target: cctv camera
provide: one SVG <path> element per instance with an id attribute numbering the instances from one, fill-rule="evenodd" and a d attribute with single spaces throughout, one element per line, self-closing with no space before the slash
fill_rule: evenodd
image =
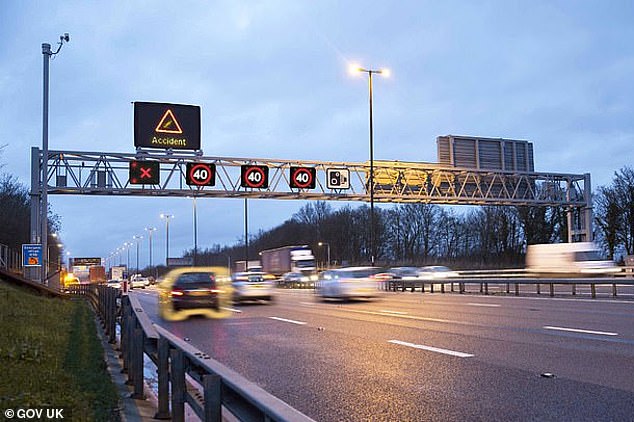
<path id="1" fill-rule="evenodd" d="M 69 33 L 64 33 L 61 37 L 60 35 L 60 40 L 63 41 L 69 42 L 70 38 Z"/>

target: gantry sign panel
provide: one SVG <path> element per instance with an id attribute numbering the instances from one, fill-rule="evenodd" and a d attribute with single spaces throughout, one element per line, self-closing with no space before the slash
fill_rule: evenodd
<path id="1" fill-rule="evenodd" d="M 182 150 L 200 150 L 201 138 L 200 106 L 147 102 L 134 102 L 134 147 Z"/>
<path id="2" fill-rule="evenodd" d="M 198 197 L 240 197 L 317 200 L 369 201 L 369 163 L 328 162 L 194 156 L 144 152 L 137 154 L 86 152 L 49 151 L 48 194 L 130 195 L 143 196 L 191 196 L 193 191 Z M 434 164 L 374 160 L 374 202 L 421 202 L 443 204 L 560 206 L 583 209 L 591 208 L 590 175 L 480 170 L 458 168 Z M 135 184 L 130 165 L 134 162 L 140 163 L 139 168 L 150 169 L 150 176 L 160 178 L 154 183 Z M 41 150 L 33 147 L 33 153 L 42 161 Z"/>

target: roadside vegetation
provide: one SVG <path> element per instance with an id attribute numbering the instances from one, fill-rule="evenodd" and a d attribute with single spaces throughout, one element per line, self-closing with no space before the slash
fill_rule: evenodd
<path id="1" fill-rule="evenodd" d="M 94 315 L 84 301 L 45 298 L 7 284 L 0 279 L 0 367 L 2 371 L 0 378 L 0 409 L 55 407 L 65 409 L 64 416 L 70 415 L 70 420 L 101 421 L 118 421 L 118 395 L 106 367 L 102 344 L 97 336 Z"/>

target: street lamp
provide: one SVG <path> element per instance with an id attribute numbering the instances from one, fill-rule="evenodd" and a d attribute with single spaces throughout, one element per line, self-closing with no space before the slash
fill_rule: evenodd
<path id="1" fill-rule="evenodd" d="M 124 242 L 124 247 L 127 251 L 127 255 L 126 268 L 128 271 L 129 274 L 130 264 L 130 251 L 129 247 L 133 244 L 130 242 Z"/>
<path id="2" fill-rule="evenodd" d="M 160 218 L 165 220 L 166 224 L 166 267 L 168 267 L 169 253 L 169 223 L 171 218 L 174 218 L 174 216 L 170 214 L 166 214 L 162 213 L 161 215 L 160 213 Z"/>
<path id="3" fill-rule="evenodd" d="M 373 83 L 372 85 L 373 74 L 380 74 L 386 77 L 388 77 L 390 73 L 388 69 L 366 69 L 357 65 L 350 65 L 349 70 L 351 74 L 358 72 L 362 72 L 368 74 L 369 86 L 369 114 L 370 148 L 370 172 L 369 176 L 370 194 L 370 243 L 371 265 L 375 266 L 375 240 L 374 207 L 374 187 L 373 142 Z"/>
<path id="4" fill-rule="evenodd" d="M 66 33 L 60 37 L 59 45 L 55 53 L 51 49 L 51 45 L 45 42 L 41 45 L 43 57 L 43 107 L 42 130 L 42 159 L 41 182 L 41 206 L 40 210 L 41 228 L 41 235 L 42 253 L 46 254 L 43 258 L 44 264 L 41 271 L 41 282 L 46 284 L 48 269 L 48 226 L 48 201 L 47 196 L 48 174 L 48 131 L 49 109 L 49 71 L 50 57 L 59 53 L 64 43 L 70 40 L 69 34 Z"/>
<path id="5" fill-rule="evenodd" d="M 193 208 L 193 236 L 194 240 L 193 259 L 193 266 L 196 266 L 197 260 L 197 208 L 196 199 L 198 199 L 194 196 L 192 197 L 187 197 L 192 199 L 194 201 L 192 202 Z"/>
<path id="6" fill-rule="evenodd" d="M 156 228 L 152 227 L 146 227 L 145 229 L 149 234 L 149 266 L 151 269 L 153 265 L 152 262 L 152 244 L 153 246 L 152 238 L 153 232 L 157 230 Z"/>
<path id="7" fill-rule="evenodd" d="M 139 235 L 134 235 L 133 238 L 135 240 L 136 244 L 136 273 L 139 273 L 139 240 L 143 239 L 143 237 Z"/>
<path id="8" fill-rule="evenodd" d="M 330 246 L 328 242 L 320 242 L 322 241 L 318 242 L 318 246 L 321 246 L 326 245 L 327 247 L 327 260 L 328 258 L 327 268 L 329 268 L 331 260 L 330 257 Z"/>

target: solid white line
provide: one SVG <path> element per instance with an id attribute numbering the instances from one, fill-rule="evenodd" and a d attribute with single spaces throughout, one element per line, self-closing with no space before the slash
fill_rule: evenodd
<path id="1" fill-rule="evenodd" d="M 551 326 L 545 326 L 542 328 L 546 329 L 560 331 L 573 332 L 578 333 L 591 334 L 611 336 L 618 336 L 618 333 L 612 332 L 595 331 L 589 330 L 571 328 Z"/>
<path id="2" fill-rule="evenodd" d="M 380 312 L 391 314 L 401 315 L 405 315 L 409 313 L 405 312 L 397 311 L 385 310 L 380 310 Z"/>
<path id="3" fill-rule="evenodd" d="M 499 307 L 502 305 L 496 304 L 478 303 L 467 303 L 467 305 L 481 307 Z"/>
<path id="4" fill-rule="evenodd" d="M 299 325 L 303 325 L 308 324 L 305 322 L 292 320 L 278 317 L 268 317 L 271 319 L 280 321 L 285 322 L 291 323 Z"/>
<path id="5" fill-rule="evenodd" d="M 391 343 L 424 350 L 445 354 L 458 357 L 464 358 L 468 357 L 472 357 L 475 355 L 471 354 L 445 349 L 422 345 L 405 342 L 397 340 L 390 340 L 387 342 Z"/>

